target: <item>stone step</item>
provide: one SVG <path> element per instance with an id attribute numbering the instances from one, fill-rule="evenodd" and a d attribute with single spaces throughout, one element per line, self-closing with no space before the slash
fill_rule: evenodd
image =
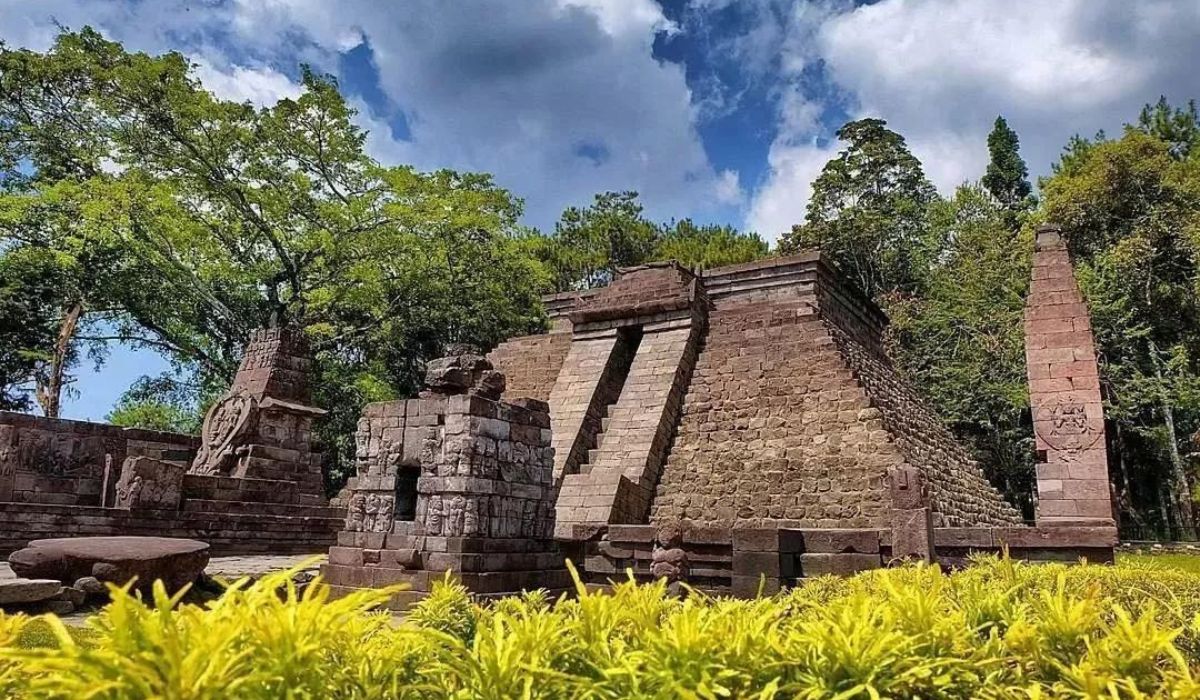
<path id="1" fill-rule="evenodd" d="M 6 578 L 0 581 L 0 605 L 6 605 L 36 603 L 52 599 L 60 595 L 63 589 L 63 585 L 59 580 L 46 579 Z"/>
<path id="2" fill-rule="evenodd" d="M 299 504 L 300 486 L 296 481 L 286 480 L 193 475 L 189 474 L 184 477 L 183 488 L 183 499 L 200 499 L 226 501 Z"/>
<path id="3" fill-rule="evenodd" d="M 266 503 L 254 501 L 231 501 L 210 499 L 188 498 L 182 502 L 181 510 L 185 512 L 199 512 L 238 515 L 259 515 L 335 519 L 344 519 L 345 515 L 342 509 L 327 506 L 280 503 Z"/>

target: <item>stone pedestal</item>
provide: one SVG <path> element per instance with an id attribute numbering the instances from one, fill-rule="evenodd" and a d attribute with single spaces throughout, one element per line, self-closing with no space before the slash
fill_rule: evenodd
<path id="1" fill-rule="evenodd" d="M 910 466 L 903 466 L 892 469 L 889 474 L 892 500 L 891 520 L 892 532 L 892 558 L 896 560 L 911 559 L 929 562 L 935 559 L 934 531 L 926 479 L 921 470 Z"/>

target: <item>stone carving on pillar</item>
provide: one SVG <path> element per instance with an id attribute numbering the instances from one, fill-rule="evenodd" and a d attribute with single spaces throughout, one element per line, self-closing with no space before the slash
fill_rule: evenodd
<path id="1" fill-rule="evenodd" d="M 18 460 L 15 428 L 11 426 L 0 426 L 0 501 L 7 501 L 12 499 L 13 484 L 15 477 L 16 465 Z"/>
<path id="2" fill-rule="evenodd" d="M 350 498 L 347 507 L 347 516 L 345 530 L 352 532 L 360 532 L 365 530 L 364 526 L 366 518 L 366 505 L 367 495 L 363 493 L 354 493 Z"/>
<path id="3" fill-rule="evenodd" d="M 923 472 L 915 467 L 904 465 L 892 469 L 889 474 L 892 505 L 891 513 L 892 529 L 892 559 L 897 560 L 912 559 L 932 561 L 935 557 L 934 533 L 927 481 Z"/>
<path id="4" fill-rule="evenodd" d="M 439 536 L 443 535 L 444 530 L 445 516 L 443 500 L 441 496 L 433 495 L 428 498 L 428 505 L 426 511 L 425 530 L 428 535 Z"/>
<path id="5" fill-rule="evenodd" d="M 371 493 L 366 496 L 363 510 L 362 531 L 369 532 L 387 532 L 391 530 L 394 508 L 394 496 L 377 493 Z"/>
<path id="6" fill-rule="evenodd" d="M 355 458 L 356 470 L 360 473 L 367 473 L 371 456 L 371 425 L 369 418 L 361 417 L 357 423 L 355 435 Z"/>
<path id="7" fill-rule="evenodd" d="M 255 398 L 239 391 L 225 396 L 212 406 L 206 415 L 201 432 L 201 446 L 192 466 L 192 473 L 204 475 L 215 475 L 232 473 L 242 453 L 243 442 L 254 429 L 258 408 Z"/>
<path id="8" fill-rule="evenodd" d="M 0 427 L 0 477 L 9 476 L 15 472 L 17 460 L 16 432 L 13 426 L 4 425 Z"/>
<path id="9" fill-rule="evenodd" d="M 142 488 L 143 480 L 141 476 L 137 475 L 131 475 L 128 479 L 119 481 L 116 487 L 116 507 L 128 509 L 133 507 L 139 499 Z"/>
<path id="10" fill-rule="evenodd" d="M 1037 434 L 1052 449 L 1071 453 L 1092 447 L 1103 435 L 1103 415 L 1098 405 L 1092 404 L 1090 411 L 1088 405 L 1076 400 L 1069 399 L 1065 400 L 1058 399 L 1047 405 L 1039 407 L 1034 423 Z"/>
<path id="11" fill-rule="evenodd" d="M 676 595 L 681 592 L 681 582 L 686 581 L 688 574 L 688 558 L 686 550 L 682 546 L 682 529 L 678 523 L 669 523 L 658 529 L 652 555 L 650 571 L 653 577 L 666 580 L 669 594 Z"/>

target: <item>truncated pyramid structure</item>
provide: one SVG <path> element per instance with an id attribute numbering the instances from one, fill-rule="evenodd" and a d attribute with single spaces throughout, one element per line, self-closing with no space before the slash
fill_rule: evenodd
<path id="1" fill-rule="evenodd" d="M 483 567 L 508 572 L 506 584 L 564 586 L 549 557 L 516 556 L 518 552 L 544 554 L 551 536 L 559 559 L 572 558 L 584 579 L 600 583 L 627 570 L 743 595 L 776 588 L 804 575 L 854 572 L 906 557 L 953 561 L 969 552 L 1004 547 L 1033 558 L 1110 557 L 1115 534 L 1110 522 L 1059 523 L 1053 528 L 1030 527 L 989 482 L 968 452 L 898 374 L 883 351 L 884 314 L 812 252 L 696 273 L 669 262 L 623 270 L 608 287 L 547 297 L 551 332 L 512 339 L 498 346 L 476 370 L 502 374 L 505 389 L 474 408 L 453 397 L 437 418 L 420 418 L 422 450 L 410 443 L 419 436 L 393 430 L 395 465 L 421 470 L 409 497 L 395 481 L 375 485 L 370 467 L 358 477 L 384 497 L 416 498 L 409 520 L 381 523 L 379 536 L 344 531 L 333 574 L 347 576 L 348 587 L 370 584 L 370 562 L 397 559 L 388 549 L 403 550 L 400 563 L 380 580 L 428 580 L 443 547 L 494 553 Z M 506 512 L 503 497 L 528 474 L 512 467 L 490 483 L 450 483 L 443 480 L 453 413 L 488 416 L 492 423 L 466 421 L 469 430 L 501 442 L 543 405 L 548 411 L 539 483 L 538 507 Z M 492 520 L 487 542 L 444 542 L 443 520 L 430 523 L 428 502 L 445 502 L 450 487 L 492 495 L 470 508 Z M 388 432 L 387 408 L 369 407 L 362 430 Z M 432 403 L 408 404 L 408 416 L 437 412 Z M 513 516 L 530 522 L 508 527 L 498 540 L 496 523 Z M 478 376 L 462 389 L 472 396 L 482 395 Z M 496 452 L 501 473 L 510 455 Z M 476 572 L 454 570 L 476 582 Z"/>

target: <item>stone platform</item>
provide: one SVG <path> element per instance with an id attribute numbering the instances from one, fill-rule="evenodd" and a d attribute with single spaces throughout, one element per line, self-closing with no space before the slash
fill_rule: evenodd
<path id="1" fill-rule="evenodd" d="M 171 593 L 197 580 L 209 561 L 209 544 L 188 538 L 125 537 L 72 538 L 37 540 L 8 556 L 8 566 L 18 577 L 34 579 L 53 579 L 70 586 L 81 578 L 92 577 L 103 583 L 123 585 L 136 578 L 139 588 L 148 591 L 155 580 L 161 580 Z"/>

